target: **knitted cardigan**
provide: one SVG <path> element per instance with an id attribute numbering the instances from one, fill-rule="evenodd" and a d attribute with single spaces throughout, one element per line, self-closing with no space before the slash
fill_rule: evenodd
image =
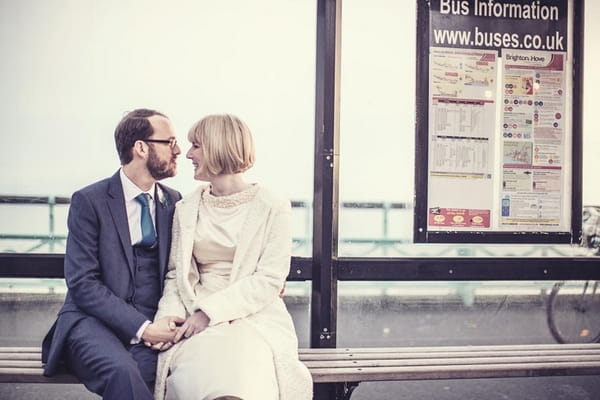
<path id="1" fill-rule="evenodd" d="M 291 253 L 291 209 L 289 201 L 279 198 L 261 186 L 250 203 L 246 219 L 242 227 L 239 241 L 234 256 L 229 286 L 222 290 L 202 298 L 195 296 L 193 287 L 201 279 L 192 253 L 202 191 L 208 188 L 204 186 L 177 202 L 174 218 L 171 250 L 163 294 L 161 298 L 155 320 L 168 316 L 186 317 L 200 308 L 210 317 L 210 325 L 232 321 L 248 324 L 267 342 L 272 349 L 279 390 L 279 400 L 312 400 L 312 381 L 309 371 L 298 358 L 296 333 L 291 317 L 279 295 L 289 272 Z M 159 354 L 154 399 L 163 400 L 165 396 L 166 382 L 172 357 L 179 345 Z"/>

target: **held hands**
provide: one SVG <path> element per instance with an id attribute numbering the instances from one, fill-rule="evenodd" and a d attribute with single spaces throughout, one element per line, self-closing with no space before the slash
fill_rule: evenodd
<path id="1" fill-rule="evenodd" d="M 182 337 L 188 338 L 195 334 L 202 332 L 208 325 L 211 319 L 201 310 L 197 310 L 194 314 L 190 315 L 185 322 L 181 325 L 177 331 L 173 340 L 173 343 L 176 343 L 182 339 Z"/>
<path id="2" fill-rule="evenodd" d="M 186 319 L 174 316 L 166 316 L 148 325 L 142 335 L 142 340 L 144 341 L 145 345 L 154 349 L 164 351 L 173 346 L 175 336 L 178 332 L 178 328 L 177 325 L 183 323 Z"/>

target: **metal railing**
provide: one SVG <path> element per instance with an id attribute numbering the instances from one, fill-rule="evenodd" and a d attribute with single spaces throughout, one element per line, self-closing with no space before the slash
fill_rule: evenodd
<path id="1" fill-rule="evenodd" d="M 412 232 L 412 213 L 412 204 L 397 202 L 340 202 L 340 220 L 347 221 L 353 218 L 348 212 L 371 211 L 380 215 L 367 218 L 370 235 L 362 234 L 347 235 L 343 229 L 339 234 L 339 254 L 344 256 L 363 257 L 384 257 L 393 256 L 397 257 L 446 256 L 469 257 L 521 256 L 525 257 L 540 256 L 573 256 L 574 249 L 568 246 L 546 245 L 530 245 L 495 247 L 491 245 L 414 245 L 410 236 Z M 70 197 L 54 196 L 0 195 L 0 206 L 5 205 L 20 206 L 47 205 L 47 233 L 16 233 L 9 231 L 16 228 L 4 224 L 0 225 L 0 252 L 9 253 L 13 252 L 30 253 L 43 251 L 49 253 L 64 252 L 67 234 L 57 233 L 56 207 L 70 205 Z M 293 238 L 294 246 L 293 253 L 298 256 L 310 257 L 312 249 L 312 202 L 295 200 L 291 202 L 293 211 L 301 222 L 295 229 Z M 399 216 L 395 213 L 403 213 L 410 225 L 401 234 L 407 236 L 401 237 L 392 235 L 392 218 Z M 65 227 L 67 221 L 58 221 L 58 226 Z M 28 213 L 25 208 L 17 212 Z"/>
<path id="2" fill-rule="evenodd" d="M 15 233 L 7 232 L 7 227 L 0 228 L 0 241 L 6 241 L 13 240 L 34 242 L 30 246 L 21 251 L 25 253 L 34 252 L 48 245 L 48 252 L 52 253 L 65 246 L 66 235 L 56 233 L 56 217 L 55 213 L 56 205 L 67 205 L 71 202 L 69 197 L 46 196 L 0 195 L 0 204 L 24 206 L 31 205 L 48 205 L 48 233 Z M 372 245 L 368 253 L 381 249 L 385 255 L 394 245 L 412 242 L 406 238 L 390 238 L 389 233 L 389 215 L 392 210 L 410 210 L 410 206 L 405 203 L 363 202 L 343 202 L 340 207 L 351 209 L 362 209 L 381 210 L 381 236 L 372 238 L 362 237 L 343 238 L 339 241 L 348 245 Z M 312 242 L 312 206 L 310 202 L 304 201 L 291 201 L 294 212 L 301 212 L 303 223 L 301 234 L 296 234 L 293 239 L 295 253 L 310 254 Z M 0 252 L 15 252 L 16 248 L 8 248 L 1 246 Z"/>
<path id="3" fill-rule="evenodd" d="M 55 253 L 57 244 L 64 247 L 66 238 L 66 235 L 56 233 L 55 209 L 56 205 L 66 205 L 70 204 L 70 197 L 44 196 L 2 195 L 0 198 L 0 204 L 23 205 L 48 205 L 48 233 L 38 234 L 19 234 L 4 232 L 4 227 L 0 232 L 0 240 L 7 240 L 30 241 L 34 242 L 33 246 L 26 248 L 25 253 L 34 252 L 44 246 L 48 245 L 48 252 Z M 2 252 L 11 252 L 16 251 L 13 249 L 1 249 Z"/>

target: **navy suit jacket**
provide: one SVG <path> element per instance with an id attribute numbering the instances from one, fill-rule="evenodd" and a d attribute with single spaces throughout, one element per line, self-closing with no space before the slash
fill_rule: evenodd
<path id="1" fill-rule="evenodd" d="M 103 322 L 109 328 L 127 345 L 136 335 L 137 331 L 147 318 L 135 309 L 131 302 L 134 291 L 134 259 L 121 180 L 118 172 L 113 176 L 86 187 L 74 193 L 71 199 L 68 220 L 68 234 L 64 266 L 64 270 L 68 291 L 64 304 L 58 314 L 58 318 L 44 339 L 42 345 L 42 360 L 45 364 L 45 375 L 52 375 L 61 363 L 64 344 L 71 328 L 81 319 L 87 316 L 92 316 Z M 175 204 L 181 197 L 180 193 L 161 184 L 157 184 L 160 190 L 156 199 L 156 229 L 158 237 L 158 253 L 161 282 L 161 291 L 166 272 L 170 247 L 172 222 Z"/>

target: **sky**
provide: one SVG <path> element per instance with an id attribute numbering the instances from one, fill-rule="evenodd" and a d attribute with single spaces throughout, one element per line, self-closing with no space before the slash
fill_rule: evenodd
<path id="1" fill-rule="evenodd" d="M 210 113 L 233 113 L 245 120 L 253 132 L 257 147 L 257 163 L 247 178 L 275 188 L 293 200 L 311 200 L 313 159 L 316 2 L 296 0 L 226 1 L 181 0 L 174 3 L 161 0 L 94 1 L 90 0 L 0 0 L 0 88 L 0 112 L 5 123 L 0 154 L 0 194 L 69 195 L 76 189 L 116 172 L 118 165 L 112 134 L 123 112 L 139 107 L 155 108 L 167 114 L 174 123 L 183 152 L 187 151 L 187 130 L 197 120 Z M 386 0 L 343 0 L 340 123 L 340 199 L 344 201 L 375 201 L 412 202 L 414 167 L 415 10 L 411 2 Z M 600 2 L 586 2 L 584 122 L 584 204 L 600 204 L 600 187 L 598 183 L 600 136 L 595 131 L 600 122 L 599 103 L 594 91 L 600 84 L 593 67 L 600 64 L 598 47 Z M 191 163 L 181 155 L 178 176 L 166 182 L 186 194 L 200 184 L 193 180 Z"/>

